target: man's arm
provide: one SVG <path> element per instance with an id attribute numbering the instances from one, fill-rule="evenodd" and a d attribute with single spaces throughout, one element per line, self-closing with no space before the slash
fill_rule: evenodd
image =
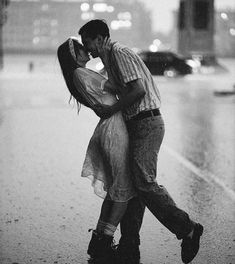
<path id="1" fill-rule="evenodd" d="M 114 95 L 117 95 L 119 93 L 119 89 L 118 89 L 119 87 L 113 82 L 109 79 L 106 81 L 105 80 L 104 86 L 104 90 Z"/>
<path id="2" fill-rule="evenodd" d="M 128 83 L 127 84 L 127 88 L 126 86 L 127 91 L 124 97 L 123 95 L 118 102 L 111 106 L 105 105 L 97 105 L 94 110 L 99 117 L 104 118 L 108 118 L 117 112 L 121 111 L 137 102 L 142 98 L 143 98 L 145 94 L 145 90 L 143 85 L 141 79 L 137 79 Z"/>

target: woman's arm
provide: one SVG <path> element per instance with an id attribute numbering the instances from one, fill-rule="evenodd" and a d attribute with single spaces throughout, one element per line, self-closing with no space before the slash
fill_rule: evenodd
<path id="1" fill-rule="evenodd" d="M 117 95 L 119 92 L 118 86 L 111 80 L 109 79 L 105 81 L 104 84 L 104 91 L 106 91 L 114 95 Z"/>

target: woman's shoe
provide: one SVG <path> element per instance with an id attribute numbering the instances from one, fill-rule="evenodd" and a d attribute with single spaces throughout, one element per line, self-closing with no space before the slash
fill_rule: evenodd
<path id="1" fill-rule="evenodd" d="M 114 237 L 99 233 L 95 230 L 93 230 L 92 233 L 92 237 L 89 243 L 88 249 L 87 252 L 90 256 L 91 260 L 96 264 L 112 264 L 114 260 L 114 255 L 115 253 L 113 241 L 113 238 Z"/>

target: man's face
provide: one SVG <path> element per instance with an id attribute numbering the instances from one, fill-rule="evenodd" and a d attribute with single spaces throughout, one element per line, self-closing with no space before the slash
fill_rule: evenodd
<path id="1" fill-rule="evenodd" d="M 100 57 L 99 56 L 99 54 L 97 46 L 98 44 L 98 38 L 93 39 L 93 41 L 90 37 L 82 36 L 81 35 L 82 42 L 84 46 L 88 53 L 89 52 L 92 56 L 94 58 Z"/>

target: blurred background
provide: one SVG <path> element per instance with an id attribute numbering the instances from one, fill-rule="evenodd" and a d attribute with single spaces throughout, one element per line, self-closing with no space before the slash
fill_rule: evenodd
<path id="1" fill-rule="evenodd" d="M 54 55 L 59 44 L 63 42 L 68 36 L 77 35 L 78 28 L 91 19 L 98 18 L 105 19 L 110 27 L 112 39 L 117 40 L 138 51 L 142 50 L 159 51 L 171 51 L 188 59 L 196 59 L 205 64 L 215 62 L 217 57 L 230 58 L 235 58 L 235 4 L 233 0 L 190 1 L 168 0 L 163 2 L 151 0 L 146 1 L 142 0 L 114 0 L 108 1 L 92 0 L 1 0 L 0 27 L 0 68 L 4 69 L 4 55 L 5 57 L 5 66 L 14 59 L 14 65 L 19 58 L 18 55 L 24 55 L 19 59 L 28 61 L 29 70 L 37 64 L 37 55 Z"/>

